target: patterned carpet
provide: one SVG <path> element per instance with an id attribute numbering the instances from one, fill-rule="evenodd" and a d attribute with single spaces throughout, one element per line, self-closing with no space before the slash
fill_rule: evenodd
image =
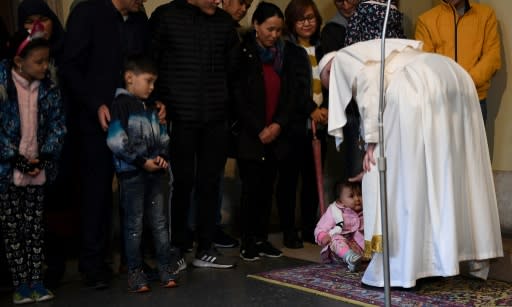
<path id="1" fill-rule="evenodd" d="M 457 277 L 425 279 L 418 282 L 418 289 L 412 290 L 391 290 L 391 305 L 397 306 L 512 306 L 512 283 L 493 280 L 485 281 L 458 276 Z M 248 277 L 283 286 L 289 287 L 361 306 L 384 306 L 384 295 L 383 290 L 362 288 L 360 282 L 362 271 L 353 273 L 349 272 L 345 267 L 337 265 L 317 264 L 304 266 L 288 269 L 282 269 L 247 276 Z"/>

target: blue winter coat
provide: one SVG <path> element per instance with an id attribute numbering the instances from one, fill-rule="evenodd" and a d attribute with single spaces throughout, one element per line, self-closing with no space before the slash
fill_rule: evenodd
<path id="1" fill-rule="evenodd" d="M 57 174 L 57 164 L 61 151 L 64 138 L 66 131 L 64 115 L 60 92 L 54 81 L 47 77 L 41 81 L 38 92 L 38 118 L 37 141 L 39 149 L 39 157 L 44 159 L 48 162 L 45 169 L 47 183 L 54 181 Z M 21 137 L 21 125 L 19 111 L 17 91 L 11 75 L 11 66 L 10 61 L 4 60 L 0 62 L 0 192 L 4 192 L 13 181 L 13 167 L 11 162 L 13 158 L 17 156 Z"/>

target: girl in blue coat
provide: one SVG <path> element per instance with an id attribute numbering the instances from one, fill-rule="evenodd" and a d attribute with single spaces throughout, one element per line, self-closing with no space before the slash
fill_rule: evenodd
<path id="1" fill-rule="evenodd" d="M 54 295 L 45 288 L 42 282 L 43 210 L 44 186 L 55 179 L 57 163 L 66 131 L 60 93 L 54 81 L 50 79 L 48 72 L 49 52 L 49 42 L 43 38 L 44 26 L 39 24 L 34 26 L 30 34 L 25 31 L 16 34 L 10 44 L 11 51 L 8 59 L 0 62 L 0 147 L 0 221 L 8 264 L 12 273 L 12 280 L 15 287 L 13 302 L 19 304 L 52 299 Z"/>

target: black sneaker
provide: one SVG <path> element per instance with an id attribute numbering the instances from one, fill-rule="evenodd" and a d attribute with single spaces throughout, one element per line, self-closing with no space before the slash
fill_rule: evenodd
<path id="1" fill-rule="evenodd" d="M 261 241 L 256 243 L 256 249 L 258 252 L 259 256 L 263 256 L 273 258 L 278 258 L 282 256 L 282 252 L 273 246 L 270 242 L 266 241 Z"/>
<path id="2" fill-rule="evenodd" d="M 170 261 L 171 272 L 176 275 L 177 275 L 182 271 L 186 270 L 187 266 L 187 264 L 185 258 L 184 258 L 182 253 L 176 248 L 172 248 L 171 251 L 171 263 Z"/>
<path id="3" fill-rule="evenodd" d="M 213 247 L 208 250 L 205 250 L 198 253 L 192 263 L 195 267 L 204 268 L 215 268 L 224 269 L 233 268 L 235 265 L 234 261 L 220 253 Z"/>
<path id="4" fill-rule="evenodd" d="M 241 258 L 246 261 L 255 261 L 260 259 L 258 251 L 256 248 L 255 244 L 254 243 L 252 244 L 243 244 L 241 249 L 240 252 L 240 258 Z"/>
<path id="5" fill-rule="evenodd" d="M 237 240 L 226 233 L 225 233 L 221 227 L 217 227 L 213 240 L 215 247 L 222 248 L 233 248 L 238 246 L 239 244 L 238 240 Z"/>

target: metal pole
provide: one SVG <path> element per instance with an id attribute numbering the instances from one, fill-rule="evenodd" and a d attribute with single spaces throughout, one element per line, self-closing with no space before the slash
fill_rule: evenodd
<path id="1" fill-rule="evenodd" d="M 384 83 L 385 61 L 385 43 L 387 23 L 391 4 L 391 0 L 387 0 L 387 5 L 382 34 L 381 39 L 381 56 L 380 79 L 379 113 L 378 119 L 379 135 L 379 155 L 377 162 L 379 173 L 380 190 L 381 210 L 382 233 L 383 237 L 382 243 L 383 245 L 383 258 L 384 280 L 384 291 L 385 307 L 391 307 L 390 280 L 388 232 L 387 207 L 386 173 L 386 165 L 383 122 L 384 104 Z"/>

